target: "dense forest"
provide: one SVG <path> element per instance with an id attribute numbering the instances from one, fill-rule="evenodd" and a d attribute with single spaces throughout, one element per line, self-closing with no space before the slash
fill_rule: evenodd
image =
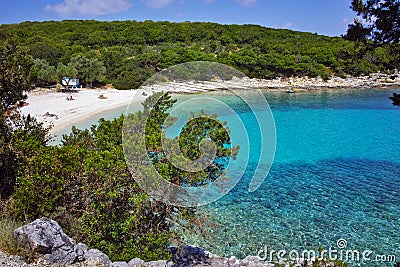
<path id="1" fill-rule="evenodd" d="M 195 23 L 187 22 L 179 23 L 146 21 L 142 22 L 132 21 L 123 21 L 103 22 L 91 20 L 64 20 L 66 21 L 26 22 L 20 24 L 0 25 L 0 39 L 10 40 L 21 49 L 25 49 L 33 58 L 35 63 L 31 75 L 35 77 L 37 86 L 55 83 L 65 76 L 77 76 L 85 83 L 111 83 L 119 89 L 137 88 L 154 73 L 179 63 L 194 61 L 211 61 L 223 63 L 238 69 L 250 77 L 269 78 L 280 76 L 320 76 L 327 80 L 331 75 L 343 76 L 347 74 L 357 76 L 379 71 L 389 71 L 399 67 L 400 57 L 400 44 L 378 44 L 368 40 L 352 41 L 339 37 L 330 37 L 309 33 L 278 29 L 273 29 L 255 25 L 224 25 L 213 23 Z"/>

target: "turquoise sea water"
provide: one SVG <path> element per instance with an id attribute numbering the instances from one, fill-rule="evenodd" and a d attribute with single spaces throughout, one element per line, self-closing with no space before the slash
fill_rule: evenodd
<path id="1" fill-rule="evenodd" d="M 291 94 L 268 92 L 263 93 L 273 112 L 276 128 L 276 154 L 270 171 L 265 181 L 255 192 L 249 192 L 248 187 L 258 162 L 262 145 L 258 125 L 253 112 L 237 97 L 226 92 L 215 92 L 199 95 L 176 95 L 179 104 L 196 97 L 189 105 L 194 112 L 204 108 L 208 113 L 217 113 L 222 120 L 227 120 L 232 133 L 232 143 L 243 145 L 236 161 L 232 165 L 232 169 L 244 165 L 246 169 L 245 174 L 236 186 L 223 198 L 204 207 L 220 226 L 214 229 L 211 239 L 194 236 L 186 236 L 186 242 L 203 247 L 216 254 L 227 256 L 234 255 L 242 258 L 248 255 L 257 255 L 258 251 L 266 247 L 270 250 L 298 250 L 337 247 L 337 239 L 344 239 L 348 242 L 345 249 L 362 251 L 367 249 L 373 251 L 372 258 L 378 255 L 395 255 L 400 262 L 400 108 L 392 107 L 389 97 L 396 89 L 386 90 L 365 89 L 361 90 L 330 90 Z M 222 101 L 235 111 L 233 115 L 206 98 L 209 97 Z M 255 111 L 260 117 L 267 110 L 262 101 L 256 102 Z M 241 132 L 233 117 L 239 117 L 245 125 L 246 133 Z M 367 266 L 393 266 L 393 263 L 371 263 Z M 105 117 L 110 118 L 121 113 L 121 109 Z M 250 147 L 245 147 L 246 140 L 250 140 Z M 81 127 L 92 123 L 82 122 Z"/>
<path id="2" fill-rule="evenodd" d="M 264 92 L 274 115 L 277 141 L 275 159 L 267 178 L 258 190 L 252 193 L 248 192 L 248 185 L 258 161 L 261 144 L 253 113 L 235 96 L 225 93 L 213 93 L 205 94 L 229 104 L 243 121 L 250 137 L 250 159 L 238 157 L 238 164 L 248 164 L 245 175 L 231 192 L 220 200 L 205 207 L 219 224 L 210 240 L 194 236 L 187 236 L 187 242 L 204 247 L 214 253 L 226 256 L 244 257 L 249 254 L 254 255 L 266 246 L 271 250 L 298 250 L 337 247 L 337 241 L 344 238 L 347 242 L 347 250 L 371 250 L 373 259 L 377 255 L 396 255 L 400 262 L 400 109 L 393 107 L 388 98 L 392 91 L 384 90 L 363 89 L 365 90 L 331 90 L 292 94 Z M 220 114 L 222 119 L 227 120 L 232 133 L 232 141 L 239 143 L 246 138 L 241 134 L 236 137 L 235 124 L 230 125 L 230 116 L 226 115 L 223 108 L 213 111 Z M 209 101 L 199 99 L 196 105 L 192 105 L 193 111 L 202 108 L 213 110 Z M 376 266 L 392 266 L 393 263 L 375 263 Z M 193 96 L 179 96 L 179 101 L 185 101 Z M 255 111 L 260 113 L 265 112 L 261 105 Z"/>

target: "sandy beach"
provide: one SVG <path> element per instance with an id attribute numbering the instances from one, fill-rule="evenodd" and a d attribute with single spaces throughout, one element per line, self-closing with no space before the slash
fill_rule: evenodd
<path id="1" fill-rule="evenodd" d="M 90 117 L 105 111 L 114 109 L 132 103 L 140 103 L 147 97 L 142 95 L 143 90 L 127 90 L 105 89 L 79 89 L 75 92 L 64 93 L 46 89 L 37 89 L 28 93 L 28 99 L 25 101 L 29 104 L 21 108 L 21 112 L 25 115 L 32 114 L 39 122 L 43 122 L 47 126 L 52 125 L 51 133 L 58 132 Z M 72 96 L 72 100 L 66 100 Z M 149 95 L 151 92 L 147 92 Z"/>

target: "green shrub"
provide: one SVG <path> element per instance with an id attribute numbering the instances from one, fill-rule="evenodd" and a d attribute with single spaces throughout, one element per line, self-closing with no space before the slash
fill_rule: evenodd
<path id="1" fill-rule="evenodd" d="M 61 147 L 43 147 L 37 151 L 21 165 L 15 192 L 12 198 L 10 212 L 16 218 L 30 221 L 42 216 L 48 216 L 58 221 L 68 234 L 74 237 L 78 241 L 86 243 L 91 247 L 100 249 L 109 255 L 114 260 L 129 260 L 135 257 L 151 260 L 168 257 L 168 243 L 170 239 L 170 224 L 165 221 L 170 212 L 165 205 L 150 200 L 138 186 L 127 168 L 123 155 L 121 141 L 121 128 L 123 117 L 110 122 L 103 119 L 98 127 L 93 127 L 89 139 L 86 131 L 75 130 L 70 136 L 66 137 L 65 145 Z"/>
<path id="2" fill-rule="evenodd" d="M 13 231 L 22 225 L 22 224 L 15 221 L 15 220 L 4 218 L 0 218 L 0 251 L 2 251 L 11 255 L 16 255 L 18 252 L 18 247 L 14 238 Z"/>
<path id="3" fill-rule="evenodd" d="M 127 167 L 122 148 L 122 129 L 124 116 L 112 121 L 100 120 L 98 125 L 84 131 L 73 128 L 72 133 L 64 137 L 62 146 L 34 146 L 34 151 L 23 157 L 19 166 L 15 190 L 9 203 L 8 213 L 16 219 L 30 221 L 42 216 L 47 216 L 58 221 L 68 235 L 72 236 L 76 241 L 85 243 L 93 248 L 97 248 L 108 254 L 113 261 L 121 260 L 128 261 L 136 256 L 146 260 L 156 260 L 162 258 L 169 258 L 168 248 L 172 238 L 177 238 L 173 230 L 176 222 L 183 226 L 193 229 L 202 229 L 207 224 L 194 208 L 189 209 L 172 206 L 153 199 L 143 192 Z M 174 102 L 168 95 L 164 95 L 158 107 L 154 109 L 147 130 L 151 133 L 146 143 L 155 150 L 151 153 L 162 153 L 158 147 L 160 139 L 160 126 L 168 115 L 166 112 Z M 205 131 L 210 134 L 211 138 L 219 140 L 220 149 L 218 153 L 224 158 L 232 152 L 225 145 L 228 141 L 226 132 L 222 130 L 219 123 L 207 123 L 217 128 Z M 165 178 L 178 183 L 188 179 L 188 175 L 169 165 L 169 176 Z M 223 172 L 224 165 L 217 169 L 209 170 L 209 177 L 213 178 L 216 174 Z M 189 131 L 184 131 L 183 139 L 194 140 Z M 31 147 L 33 140 L 26 140 L 19 145 L 26 147 Z M 145 103 L 145 107 L 154 99 L 160 96 L 156 94 Z M 191 146 L 198 147 L 199 138 Z M 154 165 L 167 163 L 154 161 Z M 205 126 L 191 125 L 197 129 Z M 133 114 L 131 118 L 141 118 Z M 196 176 L 195 183 L 199 182 Z M 195 134 L 200 135 L 199 130 Z M 206 175 L 201 176 L 206 179 Z"/>

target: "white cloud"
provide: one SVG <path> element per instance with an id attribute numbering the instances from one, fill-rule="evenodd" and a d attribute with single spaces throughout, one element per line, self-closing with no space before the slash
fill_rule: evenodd
<path id="1" fill-rule="evenodd" d="M 341 23 L 342 24 L 346 24 L 346 25 L 350 23 L 351 21 L 351 19 L 344 17 L 346 18 L 342 18 Z"/>
<path id="2" fill-rule="evenodd" d="M 62 17 L 67 17 L 73 15 L 90 15 L 97 16 L 109 14 L 116 13 L 127 10 L 131 5 L 129 0 L 65 0 L 62 3 L 54 5 L 48 5 L 44 8 L 48 11 L 52 11 L 56 13 Z"/>
<path id="3" fill-rule="evenodd" d="M 259 0 L 236 0 L 236 2 L 237 2 L 243 6 L 247 7 L 256 5 L 258 1 Z"/>
<path id="4" fill-rule="evenodd" d="M 172 0 L 142 0 L 142 2 L 145 2 L 147 7 L 158 9 L 164 7 L 174 1 Z"/>
<path id="5" fill-rule="evenodd" d="M 284 25 L 285 28 L 289 28 L 293 26 L 293 23 L 289 22 L 286 22 Z"/>

